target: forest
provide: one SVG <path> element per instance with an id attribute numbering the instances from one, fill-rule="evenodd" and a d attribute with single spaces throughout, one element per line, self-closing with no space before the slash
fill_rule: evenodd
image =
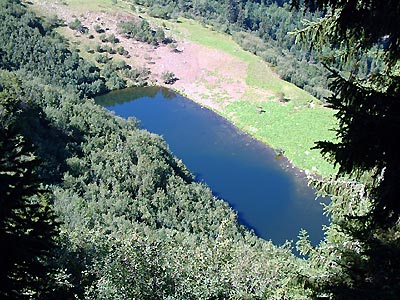
<path id="1" fill-rule="evenodd" d="M 275 59 L 276 68 L 286 69 L 279 60 L 298 59 L 294 38 L 305 41 L 315 38 L 315 47 L 302 59 L 313 71 L 292 71 L 310 79 L 331 77 L 327 103 L 338 111 L 340 143 L 322 141 L 316 144 L 340 168 L 337 176 L 312 181 L 321 194 L 331 196 L 332 201 L 325 209 L 331 220 L 323 241 L 316 248 L 310 245 L 305 231 L 301 231 L 296 246 L 303 256 L 295 257 L 290 243 L 280 247 L 259 238 L 239 224 L 235 212 L 222 200 L 216 198 L 207 186 L 197 182 L 180 160 L 173 155 L 163 139 L 140 128 L 138 119 L 120 119 L 94 103 L 93 96 L 125 86 L 117 67 L 106 72 L 80 56 L 54 29 L 54 24 L 38 17 L 21 0 L 1 0 L 0 5 L 0 152 L 0 235 L 2 243 L 0 294 L 3 299 L 398 299 L 400 292 L 399 267 L 400 263 L 399 208 L 397 199 L 399 162 L 395 147 L 397 138 L 400 82 L 398 48 L 400 37 L 391 24 L 400 18 L 400 5 L 392 0 L 384 8 L 376 1 L 358 1 L 359 7 L 350 6 L 353 1 L 293 1 L 293 8 L 283 1 L 134 1 L 132 5 L 147 5 L 153 16 L 169 18 L 179 13 L 190 14 L 231 33 L 244 45 L 277 45 L 255 51 Z M 376 49 L 380 49 L 377 59 L 385 66 L 376 69 L 358 64 L 359 68 L 349 75 L 349 67 L 355 58 L 364 61 Z M 324 70 L 311 64 L 313 54 L 327 51 L 331 47 L 331 66 Z M 304 15 L 313 20 L 294 36 L 285 34 L 300 28 L 299 21 Z M 275 10 L 281 19 L 261 20 L 274 14 L 266 13 Z M 385 20 L 380 28 L 372 25 L 378 16 Z M 284 19 L 288 27 L 272 28 Z M 247 35 L 258 31 L 258 39 Z M 154 37 L 154 43 L 163 41 Z M 365 29 L 360 35 L 358 27 Z"/>

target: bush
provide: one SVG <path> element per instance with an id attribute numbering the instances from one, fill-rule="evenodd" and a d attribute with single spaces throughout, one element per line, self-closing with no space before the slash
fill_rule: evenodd
<path id="1" fill-rule="evenodd" d="M 107 36 L 105 34 L 101 34 L 99 37 L 100 41 L 104 43 L 107 42 L 108 42 Z"/>
<path id="2" fill-rule="evenodd" d="M 97 54 L 95 57 L 96 62 L 105 64 L 106 63 L 111 59 L 105 54 Z"/>
<path id="3" fill-rule="evenodd" d="M 83 26 L 80 20 L 76 18 L 76 19 L 68 24 L 69 28 L 73 30 L 76 30 L 82 33 L 86 33 L 88 32 L 88 28 Z"/>
<path id="4" fill-rule="evenodd" d="M 107 45 L 103 45 L 101 46 L 100 47 L 100 48 L 98 52 L 103 53 L 101 52 L 106 52 L 110 54 L 116 54 L 116 50 L 114 50 L 111 46 Z"/>
<path id="5" fill-rule="evenodd" d="M 172 11 L 171 8 L 164 6 L 157 5 L 149 9 L 148 14 L 152 17 L 164 19 L 166 20 L 171 19 L 171 15 Z"/>
<path id="6" fill-rule="evenodd" d="M 83 26 L 81 22 L 78 18 L 75 18 L 75 20 L 69 23 L 68 26 L 69 28 L 73 30 L 77 30 L 81 27 Z"/>
<path id="7" fill-rule="evenodd" d="M 106 84 L 109 89 L 112 90 L 121 89 L 126 88 L 126 81 L 120 77 L 115 73 L 112 73 L 108 80 Z"/>
<path id="8" fill-rule="evenodd" d="M 118 43 L 119 43 L 119 39 L 115 37 L 115 36 L 114 34 L 110 34 L 107 38 L 107 41 L 113 44 Z"/>
<path id="9" fill-rule="evenodd" d="M 131 67 L 129 65 L 128 66 L 124 60 L 113 60 L 112 62 L 112 66 L 114 70 L 119 70 L 130 69 Z"/>
<path id="10" fill-rule="evenodd" d="M 94 25 L 94 28 L 95 32 L 100 33 L 104 33 L 104 29 L 99 25 L 98 24 Z"/>
<path id="11" fill-rule="evenodd" d="M 126 56 L 130 53 L 122 46 L 121 46 L 116 49 L 116 50 L 118 54 L 125 56 Z"/>
<path id="12" fill-rule="evenodd" d="M 119 25 L 120 33 L 129 38 L 133 38 L 137 40 L 142 42 L 146 42 L 153 45 L 157 45 L 159 43 L 168 43 L 172 42 L 172 38 L 167 38 L 162 28 L 158 28 L 157 30 L 153 30 L 150 25 L 147 21 L 143 19 L 139 22 L 134 21 L 122 22 Z"/>
<path id="13" fill-rule="evenodd" d="M 163 72 L 161 76 L 161 81 L 162 79 L 163 83 L 168 84 L 173 84 L 177 79 L 174 73 L 168 71 L 164 71 L 166 72 Z"/>

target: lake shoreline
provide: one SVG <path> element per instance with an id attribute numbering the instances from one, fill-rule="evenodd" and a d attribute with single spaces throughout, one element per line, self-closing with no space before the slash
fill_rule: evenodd
<path id="1" fill-rule="evenodd" d="M 93 35 L 93 40 L 67 27 L 60 28 L 59 32 L 74 44 L 84 57 L 93 61 L 100 69 L 102 65 L 96 62 L 94 49 L 97 44 L 102 45 L 99 34 L 92 30 L 94 25 L 101 23 L 108 33 L 113 33 L 119 40 L 118 46 L 122 46 L 129 51 L 129 57 L 115 56 L 115 60 L 124 60 L 129 66 L 150 68 L 151 73 L 148 82 L 152 85 L 163 86 L 174 90 L 194 102 L 210 109 L 240 129 L 259 141 L 274 149 L 284 149 L 290 170 L 297 167 L 299 175 L 315 173 L 325 176 L 333 173 L 333 168 L 327 164 L 318 151 L 312 150 L 314 140 L 331 140 L 332 116 L 326 113 L 320 101 L 292 84 L 281 80 L 264 61 L 250 52 L 243 50 L 230 36 L 216 32 L 204 27 L 192 20 L 182 19 L 177 22 L 162 20 L 166 25 L 168 35 L 172 36 L 179 51 L 174 51 L 166 45 L 154 46 L 127 38 L 118 32 L 117 16 L 124 19 L 137 18 L 141 16 L 129 9 L 110 5 L 108 10 L 92 7 L 80 15 L 80 19 Z M 274 105 L 279 107 L 275 112 L 280 121 L 267 124 L 271 131 L 258 137 L 253 131 L 262 132 L 267 125 L 254 122 L 247 122 L 246 118 L 250 116 L 243 110 L 239 109 L 234 117 L 230 116 L 227 108 L 240 105 L 241 101 L 252 106 L 250 119 L 258 115 L 257 107 Z M 48 7 L 38 0 L 34 0 L 35 10 L 47 15 L 58 14 L 67 24 L 76 18 L 76 7 L 72 5 L 61 5 L 54 3 Z M 165 85 L 160 78 L 165 71 L 173 73 L 178 80 L 172 85 Z M 282 125 L 291 129 L 302 126 L 308 131 L 300 135 L 294 130 L 281 131 Z M 313 114 L 308 121 L 299 114 L 291 120 L 289 115 L 294 115 L 301 111 L 305 114 Z M 154 26 L 159 26 L 161 21 L 148 16 L 144 16 Z M 286 103 L 280 103 L 278 94 L 284 94 Z M 311 103 L 314 108 L 308 108 Z"/>
<path id="2" fill-rule="evenodd" d="M 181 96 L 189 101 L 193 102 L 201 107 L 209 110 L 215 113 L 235 127 L 237 130 L 242 132 L 256 141 L 261 143 L 270 149 L 276 152 L 276 160 L 282 161 L 279 163 L 281 167 L 294 175 L 299 178 L 304 179 L 308 181 L 312 178 L 318 178 L 320 179 L 324 177 L 319 174 L 315 174 L 306 170 L 300 168 L 293 163 L 288 157 L 281 153 L 277 153 L 277 150 L 267 143 L 261 140 L 254 136 L 251 131 L 246 130 L 240 127 L 236 123 L 229 119 L 224 116 L 222 112 L 212 106 L 207 105 L 207 102 L 202 101 L 197 99 L 192 99 L 188 97 L 185 93 L 177 89 L 170 85 L 149 85 L 149 87 L 159 87 L 171 90 L 175 92 Z"/>
<path id="3" fill-rule="evenodd" d="M 153 86 L 115 91 L 95 99 L 97 104 L 112 112 L 112 114 L 125 118 L 134 117 L 140 120 L 140 128 L 159 135 L 166 141 L 172 154 L 183 163 L 194 176 L 196 181 L 207 185 L 216 197 L 227 202 L 238 215 L 240 223 L 253 230 L 259 236 L 267 240 L 271 239 L 277 244 L 296 239 L 300 228 L 306 229 L 312 238 L 313 243 L 318 243 L 322 238 L 321 226 L 327 222 L 322 212 L 321 201 L 316 201 L 316 191 L 307 182 L 308 177 L 299 169 L 293 166 L 287 158 L 282 155 L 278 156 L 275 150 L 242 130 L 213 110 L 165 87 Z M 282 236 L 279 232 L 285 232 Z"/>

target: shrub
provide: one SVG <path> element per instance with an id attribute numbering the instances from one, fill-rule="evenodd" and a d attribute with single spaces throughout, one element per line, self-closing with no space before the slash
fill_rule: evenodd
<path id="1" fill-rule="evenodd" d="M 118 54 L 125 56 L 126 56 L 130 53 L 122 46 L 121 46 L 116 49 L 116 50 Z"/>
<path id="2" fill-rule="evenodd" d="M 101 34 L 99 37 L 100 41 L 104 43 L 107 42 L 108 42 L 107 36 L 105 34 Z"/>
<path id="3" fill-rule="evenodd" d="M 95 32 L 100 33 L 104 33 L 104 29 L 99 25 L 98 24 L 94 25 L 94 28 Z"/>
<path id="4" fill-rule="evenodd" d="M 97 54 L 95 57 L 96 62 L 100 63 L 104 63 L 103 64 L 108 62 L 111 59 L 105 54 Z"/>
<path id="5" fill-rule="evenodd" d="M 81 22 L 78 18 L 75 18 L 75 20 L 69 23 L 68 26 L 70 29 L 75 30 L 79 30 L 79 28 L 83 27 L 82 23 Z"/>
<path id="6" fill-rule="evenodd" d="M 161 76 L 161 80 L 166 84 L 173 84 L 177 79 L 174 73 L 168 71 L 164 71 L 166 72 L 163 72 Z"/>
<path id="7" fill-rule="evenodd" d="M 114 34 L 110 34 L 107 38 L 107 41 L 113 43 L 111 44 L 119 43 L 119 39 L 115 37 L 115 36 Z"/>

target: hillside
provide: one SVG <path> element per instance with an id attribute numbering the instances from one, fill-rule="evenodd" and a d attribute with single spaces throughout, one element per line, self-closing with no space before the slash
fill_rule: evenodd
<path id="1" fill-rule="evenodd" d="M 91 1 L 89 5 L 83 5 L 76 1 L 57 1 L 49 5 L 43 1 L 35 0 L 33 8 L 40 13 L 50 17 L 56 15 L 68 25 L 77 18 L 89 31 L 83 34 L 67 27 L 62 27 L 57 30 L 71 41 L 71 47 L 79 49 L 82 56 L 96 63 L 96 48 L 105 44 L 112 48 L 122 47 L 129 53 L 128 57 L 115 54 L 107 55 L 111 61 L 122 61 L 136 69 L 149 69 L 148 84 L 165 85 L 161 76 L 166 72 L 171 72 L 177 79 L 171 87 L 195 102 L 212 109 L 246 132 L 286 155 L 293 165 L 307 172 L 327 176 L 334 172 L 333 167 L 325 161 L 317 150 L 312 150 L 315 141 L 333 139 L 334 135 L 331 130 L 335 125 L 332 111 L 324 107 L 321 102 L 294 85 L 280 79 L 262 59 L 243 49 L 228 35 L 219 33 L 192 20 L 180 18 L 176 21 L 156 19 L 148 16 L 143 12 L 133 11 L 126 1 L 119 1 L 115 4 L 110 1 Z M 175 41 L 171 44 L 153 45 L 129 38 L 120 33 L 119 23 L 134 20 L 139 21 L 147 19 L 154 28 L 163 28 L 166 36 Z M 101 42 L 102 35 L 112 35 L 118 38 L 118 43 Z M 93 29 L 96 25 L 104 29 L 106 33 L 98 33 Z M 259 115 L 260 106 L 266 114 Z"/>
<path id="2" fill-rule="evenodd" d="M 95 66 L 67 48 L 66 41 L 14 0 L 0 3 L 1 36 L 0 85 L 0 122 L 2 138 L 0 145 L 0 169 L 2 196 L 2 232 L 11 242 L 4 245 L 2 261 L 3 278 L 0 292 L 3 298 L 66 299 L 154 299 L 279 298 L 282 293 L 295 297 L 308 295 L 310 291 L 302 287 L 301 279 L 296 272 L 305 262 L 294 257 L 290 246 L 276 247 L 271 242 L 260 239 L 237 223 L 236 215 L 225 202 L 214 197 L 208 187 L 193 181 L 193 176 L 177 158 L 173 156 L 162 138 L 138 128 L 135 119 L 125 120 L 114 116 L 95 104 L 87 97 L 106 90 L 108 81 Z M 31 171 L 30 176 L 19 176 L 21 162 Z M 21 197 L 15 208 L 13 193 L 17 185 Z"/>
<path id="3" fill-rule="evenodd" d="M 329 179 L 315 178 L 312 183 L 320 194 L 331 196 L 331 201 L 325 208 L 331 223 L 325 229 L 325 239 L 313 248 L 304 229 L 300 231 L 296 247 L 303 257 L 294 257 L 290 242 L 280 247 L 259 238 L 238 223 L 236 214 L 225 202 L 215 197 L 207 186 L 194 181 L 193 175 L 171 151 L 161 137 L 141 129 L 134 118 L 122 119 L 95 104 L 92 97 L 129 86 L 140 86 L 160 79 L 167 84 L 178 84 L 172 73 L 155 74 L 149 67 L 160 63 L 149 53 L 170 47 L 174 55 L 185 54 L 182 45 L 190 44 L 189 49 L 201 49 L 216 55 L 209 58 L 221 66 L 219 55 L 236 70 L 246 70 L 246 79 L 237 79 L 246 92 L 237 99 L 231 94 L 223 99 L 204 97 L 215 104 L 214 109 L 251 131 L 270 138 L 276 134 L 276 141 L 282 142 L 284 135 L 295 149 L 302 149 L 304 136 L 316 125 L 321 133 L 326 129 L 322 123 L 333 119 L 318 113 L 332 113 L 291 86 L 281 81 L 253 56 L 232 44 L 229 38 L 181 17 L 178 10 L 224 32 L 247 27 L 269 29 L 264 38 L 272 43 L 291 41 L 282 34 L 296 22 L 286 22 L 283 27 L 268 28 L 268 24 L 258 20 L 275 17 L 275 26 L 282 16 L 292 16 L 285 5 L 286 1 L 229 1 L 135 0 L 133 15 L 127 1 L 113 0 L 80 1 L 76 0 L 38 1 L 2 0 L 0 6 L 0 237 L 2 244 L 0 263 L 0 299 L 277 299 L 400 299 L 400 250 L 398 190 L 400 169 L 397 148 L 400 79 L 399 72 L 399 36 L 397 28 L 400 12 L 399 1 L 390 1 L 384 6 L 378 0 L 336 1 L 308 1 L 307 11 L 317 8 L 334 11 L 304 29 L 304 40 L 328 51 L 331 57 L 332 95 L 326 102 L 337 110 L 339 142 L 321 142 L 317 145 L 340 166 L 337 176 Z M 104 18 L 121 16 L 121 35 L 111 33 L 111 27 L 83 25 L 85 14 L 95 12 L 98 23 Z M 68 23 L 56 16 L 36 17 L 58 7 L 71 14 Z M 227 77 L 229 69 L 213 69 L 211 78 Z M 129 38 L 130 52 L 118 45 L 124 38 Z M 265 92 L 271 97 L 261 102 L 258 96 Z M 285 53 L 288 62 L 279 61 L 287 68 L 292 61 Z M 274 50 L 263 46 L 260 50 L 280 51 L 275 43 Z M 216 95 L 225 83 L 218 80 Z M 136 58 L 147 67 L 132 64 Z M 303 152 L 307 157 L 319 161 L 313 154 Z M 373 68 L 373 61 L 380 63 L 381 67 Z M 150 19 L 147 14 L 165 19 Z M 372 62 L 366 57 L 375 52 Z M 289 148 L 279 149 L 289 155 Z"/>

